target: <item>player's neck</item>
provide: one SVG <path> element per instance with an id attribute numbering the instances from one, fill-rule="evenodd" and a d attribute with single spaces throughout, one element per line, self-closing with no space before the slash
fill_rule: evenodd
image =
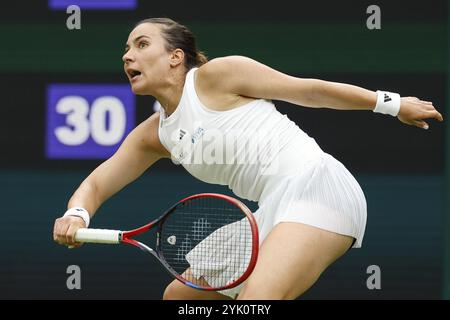
<path id="1" fill-rule="evenodd" d="M 185 76 L 180 77 L 174 77 L 168 81 L 168 85 L 158 90 L 158 92 L 153 95 L 159 102 L 165 111 L 168 116 L 172 114 L 177 108 L 182 96 L 185 80 Z"/>

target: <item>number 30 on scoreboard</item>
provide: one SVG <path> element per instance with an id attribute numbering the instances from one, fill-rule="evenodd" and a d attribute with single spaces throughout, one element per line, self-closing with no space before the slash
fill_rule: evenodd
<path id="1" fill-rule="evenodd" d="M 55 84 L 47 86 L 46 157 L 50 159 L 103 159 L 112 155 L 135 125 L 135 100 L 128 84 L 124 85 L 118 84 Z"/>

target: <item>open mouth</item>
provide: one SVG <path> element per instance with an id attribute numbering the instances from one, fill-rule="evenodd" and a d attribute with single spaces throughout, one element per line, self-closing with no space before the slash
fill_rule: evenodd
<path id="1" fill-rule="evenodd" d="M 131 81 L 136 80 L 141 74 L 141 72 L 137 70 L 129 68 L 128 70 L 127 68 L 127 73 Z"/>

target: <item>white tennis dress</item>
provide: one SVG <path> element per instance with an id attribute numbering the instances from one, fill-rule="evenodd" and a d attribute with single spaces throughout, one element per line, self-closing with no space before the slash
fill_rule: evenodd
<path id="1" fill-rule="evenodd" d="M 196 178 L 208 183 L 226 185 L 239 197 L 258 202 L 259 208 L 254 214 L 258 224 L 261 243 L 276 224 L 280 222 L 299 222 L 337 233 L 354 237 L 356 240 L 353 247 L 361 247 L 366 223 L 366 203 L 364 195 L 358 183 L 343 165 L 330 155 L 322 151 L 315 141 L 284 115 L 278 112 L 271 101 L 259 99 L 237 108 L 227 111 L 214 111 L 204 106 L 197 96 L 194 84 L 194 78 L 197 68 L 193 68 L 187 74 L 181 99 L 177 109 L 168 117 L 162 107 L 160 111 L 159 137 L 161 142 L 170 153 L 174 162 L 179 163 Z M 233 297 L 240 291 L 240 287 L 221 292 Z M 195 273 L 195 261 L 188 260 Z M 202 270 L 203 275 L 208 282 L 207 270 Z"/>

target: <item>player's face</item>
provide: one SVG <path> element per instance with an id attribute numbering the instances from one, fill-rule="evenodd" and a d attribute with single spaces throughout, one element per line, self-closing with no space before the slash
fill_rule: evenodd
<path id="1" fill-rule="evenodd" d="M 125 72 L 131 84 L 133 93 L 142 95 L 151 94 L 158 86 L 162 84 L 162 80 L 170 69 L 169 58 L 169 54 L 166 50 L 166 43 L 161 34 L 160 27 L 156 24 L 148 23 L 144 23 L 137 26 L 130 34 L 127 41 L 124 56 L 123 54 L 124 68 Z"/>

